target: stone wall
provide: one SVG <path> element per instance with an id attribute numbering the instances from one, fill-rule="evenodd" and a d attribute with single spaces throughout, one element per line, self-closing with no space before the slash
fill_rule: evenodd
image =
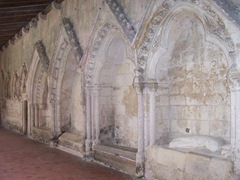
<path id="1" fill-rule="evenodd" d="M 27 129 L 27 135 L 45 143 L 55 143 L 59 137 L 61 149 L 78 154 L 81 148 L 81 155 L 91 156 L 96 144 L 109 144 L 137 151 L 136 160 L 137 176 L 143 176 L 146 172 L 146 179 L 176 179 L 180 178 L 190 179 L 199 178 L 206 179 L 218 177 L 223 178 L 230 178 L 240 171 L 240 161 L 239 146 L 240 142 L 239 121 L 239 63 L 239 52 L 240 34 L 239 27 L 211 0 L 188 0 L 168 1 L 142 0 L 138 1 L 122 0 L 89 0 L 65 0 L 61 5 L 61 9 L 53 9 L 45 19 L 38 20 L 37 27 L 33 27 L 19 39 L 0 53 L 1 67 L 0 81 L 1 107 L 1 121 L 4 126 L 22 133 Z M 201 149 L 169 149 L 168 145 L 172 139 L 188 135 L 190 137 L 207 137 L 224 140 L 227 155 L 208 151 Z M 23 109 L 23 101 L 28 104 L 27 114 Z M 224 166 L 223 171 L 219 172 L 220 166 Z M 26 115 L 28 120 L 24 119 Z"/>
<path id="2" fill-rule="evenodd" d="M 183 179 L 207 179 L 220 180 L 231 179 L 233 180 L 237 178 L 233 174 L 233 165 L 231 161 L 227 160 L 217 157 L 203 156 L 198 154 L 192 153 L 187 153 L 166 148 L 156 147 L 147 150 L 147 159 L 146 170 L 148 179 L 174 179 L 178 180 Z"/>
<path id="3" fill-rule="evenodd" d="M 158 120 L 160 124 L 169 123 L 170 138 L 185 134 L 198 134 L 215 136 L 230 140 L 230 90 L 227 80 L 228 66 L 225 54 L 217 45 L 211 42 L 206 42 L 203 25 L 199 20 L 190 13 L 186 13 L 177 15 L 179 16 L 173 20 L 172 25 L 169 31 L 168 49 L 159 59 L 156 69 L 155 69 L 159 83 L 167 86 L 168 90 L 165 95 L 163 90 L 159 90 L 159 96 L 157 96 L 158 102 L 157 108 L 161 114 L 157 115 Z M 163 133 L 162 129 L 160 129 L 160 133 Z"/>

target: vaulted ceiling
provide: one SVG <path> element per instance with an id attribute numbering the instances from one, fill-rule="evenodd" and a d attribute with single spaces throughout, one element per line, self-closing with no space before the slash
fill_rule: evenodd
<path id="1" fill-rule="evenodd" d="M 52 0 L 0 0 L 0 49 L 3 45 L 7 44 L 8 40 L 14 38 L 15 34 L 20 32 L 23 27 L 29 28 L 28 27 L 28 25 L 30 21 L 34 18 L 38 19 L 38 15 L 41 11 L 43 15 L 45 15 L 51 10 L 51 6 L 50 4 L 54 1 Z M 60 3 L 64 0 L 55 0 L 56 3 Z"/>

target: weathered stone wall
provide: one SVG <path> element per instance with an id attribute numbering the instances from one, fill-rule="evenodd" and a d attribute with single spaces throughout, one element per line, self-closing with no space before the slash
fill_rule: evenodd
<path id="1" fill-rule="evenodd" d="M 175 180 L 182 179 L 212 179 L 216 180 L 235 179 L 233 172 L 233 165 L 231 161 L 223 159 L 216 157 L 204 156 L 193 153 L 187 153 L 170 149 L 159 147 L 154 147 L 147 150 L 147 155 L 146 176 L 150 179 L 155 179 L 153 180 L 162 179 L 177 179 Z"/>
<path id="2" fill-rule="evenodd" d="M 127 59 L 127 54 L 125 42 L 120 38 L 114 38 L 111 42 L 108 48 L 106 60 L 101 70 L 100 79 L 100 121 L 102 132 L 102 136 L 106 135 L 108 139 L 108 143 L 112 143 L 132 147 L 136 147 L 137 141 L 137 102 L 136 95 L 135 91 L 132 86 L 134 75 L 134 65 L 131 59 Z"/>
<path id="3" fill-rule="evenodd" d="M 199 178 L 206 179 L 218 177 L 223 179 L 231 177 L 233 173 L 232 167 L 236 173 L 239 169 L 240 156 L 238 151 L 240 139 L 238 117 L 239 97 L 239 53 L 240 33 L 238 28 L 229 18 L 212 0 L 180 0 L 176 1 L 126 0 L 111 1 L 97 0 L 66 0 L 61 5 L 61 10 L 53 9 L 47 16 L 47 20 L 38 20 L 36 28 L 32 28 L 13 44 L 0 53 L 1 67 L 0 83 L 1 104 L 1 120 L 4 126 L 22 133 L 27 128 L 28 134 L 38 140 L 48 143 L 61 134 L 60 143 L 62 149 L 70 148 L 75 151 L 82 150 L 81 154 L 91 155 L 91 151 L 97 143 L 105 143 L 124 146 L 138 149 L 136 160 L 138 174 L 143 174 L 144 164 L 147 179 Z M 226 157 L 219 152 L 212 154 L 208 151 L 192 153 L 183 152 L 161 147 L 169 143 L 172 139 L 184 135 L 204 135 L 226 140 L 226 147 L 228 153 Z M 28 110 L 29 122 L 25 121 L 22 108 L 24 99 L 29 102 Z M 37 47 L 35 43 L 40 41 L 41 47 Z M 217 172 L 223 166 L 223 171 Z M 27 87 L 21 86 L 26 83 Z"/>
<path id="4" fill-rule="evenodd" d="M 164 90 L 159 90 L 158 102 L 157 109 L 162 113 L 156 116 L 161 125 L 164 122 L 169 124 L 170 137 L 174 137 L 185 134 L 195 134 L 210 135 L 230 140 L 230 92 L 229 85 L 227 81 L 228 66 L 226 58 L 223 51 L 215 44 L 210 42 L 206 42 L 205 38 L 206 36 L 202 23 L 190 13 L 179 14 L 172 22 L 169 32 L 168 49 L 159 59 L 156 70 L 157 78 L 160 84 L 165 84 L 169 90 L 164 95 Z M 160 129 L 159 133 L 162 133 L 162 129 Z"/>

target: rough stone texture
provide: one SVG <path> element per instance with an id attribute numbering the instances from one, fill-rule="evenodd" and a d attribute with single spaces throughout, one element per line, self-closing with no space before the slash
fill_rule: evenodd
<path id="1" fill-rule="evenodd" d="M 102 162 L 109 166 L 117 169 L 129 174 L 133 176 L 135 176 L 136 170 L 136 149 L 123 147 L 113 146 L 97 145 L 96 147 L 95 145 L 94 156 L 94 160 Z"/>
<path id="2" fill-rule="evenodd" d="M 191 179 L 189 180 L 196 179 L 201 179 L 205 180 L 210 179 L 234 179 L 238 178 L 233 175 L 233 165 L 231 161 L 220 158 L 193 153 L 187 153 L 174 150 L 166 148 L 156 147 L 147 149 L 147 155 L 146 174 L 149 179 Z"/>
<path id="3" fill-rule="evenodd" d="M 238 25 L 231 20 L 213 0 L 130 0 L 98 0 L 92 1 L 76 0 L 66 1 L 61 4 L 61 10 L 53 9 L 47 16 L 46 20 L 40 19 L 37 23 L 37 27 L 32 29 L 16 42 L 0 53 L 0 109 L 2 126 L 23 133 L 27 132 L 28 136 L 45 143 L 50 143 L 70 153 L 81 152 L 81 156 L 85 156 L 90 159 L 92 155 L 106 164 L 115 164 L 120 169 L 132 174 L 134 168 L 139 176 L 144 176 L 144 167 L 146 167 L 145 179 L 211 179 L 218 178 L 233 179 L 235 174 L 240 172 L 240 133 L 239 108 L 240 66 L 239 55 L 240 33 Z M 184 148 L 173 149 L 163 148 L 168 146 L 172 139 L 182 137 L 186 135 L 196 140 L 195 136 L 206 136 L 219 140 L 223 139 L 225 144 L 222 149 L 215 152 L 207 151 L 205 147 L 209 148 L 206 141 L 200 141 L 196 143 L 205 150 L 188 148 L 187 152 Z M 124 167 L 125 160 L 113 153 L 121 152 L 121 147 L 137 149 L 136 160 Z M 116 151 L 110 153 L 94 151 L 101 144 L 116 145 Z M 135 38 L 129 38 L 128 33 L 125 28 L 134 31 Z M 131 167 L 130 171 L 126 171 L 126 167 Z M 41 48 L 36 42 L 41 42 Z M 210 150 L 215 151 L 212 145 Z"/>
<path id="4" fill-rule="evenodd" d="M 164 96 L 159 94 L 158 109 L 161 109 L 161 116 L 157 116 L 160 121 L 169 121 L 171 129 L 171 135 L 174 137 L 184 134 L 197 134 L 218 136 L 229 140 L 230 132 L 230 100 L 229 89 L 226 78 L 227 72 L 227 62 L 221 49 L 212 43 L 205 42 L 204 37 L 204 31 L 201 22 L 190 14 L 182 14 L 180 13 L 174 21 L 170 31 L 169 48 L 164 56 L 169 57 L 160 60 L 156 69 L 155 69 L 160 83 L 168 83 L 168 93 Z M 224 106 L 224 110 L 222 109 L 221 113 L 224 113 L 224 116 L 220 117 L 219 109 Z M 169 63 L 168 69 L 164 69 L 163 63 Z M 185 132 L 188 127 L 189 132 Z M 161 103 L 165 100 L 165 104 Z"/>
<path id="5" fill-rule="evenodd" d="M 58 139 L 58 144 L 62 146 L 67 147 L 74 150 L 79 151 L 82 153 L 84 152 L 84 147 L 82 143 L 85 141 L 83 141 L 83 137 L 81 137 L 81 135 L 65 132 L 65 133 L 61 135 Z"/>
<path id="6" fill-rule="evenodd" d="M 126 46 L 123 40 L 119 38 L 116 38 L 111 41 L 109 46 L 107 50 L 107 58 L 103 65 L 100 76 L 100 107 L 100 119 L 101 129 L 111 126 L 113 128 L 107 133 L 111 134 L 107 136 L 112 136 L 112 143 L 132 147 L 136 147 L 137 131 L 136 133 L 137 122 L 136 124 L 137 108 L 137 99 L 135 91 L 131 85 L 133 81 L 134 76 L 133 71 L 134 71 L 134 67 L 133 63 L 126 58 Z M 106 141 L 103 138 L 102 141 Z"/>
<path id="7" fill-rule="evenodd" d="M 23 126 L 22 123 L 23 125 L 22 116 L 22 102 L 21 102 L 14 100 L 7 100 L 6 102 L 6 106 L 4 110 L 3 108 L 4 118 L 2 120 L 3 124 L 8 123 L 9 125 L 11 124 L 17 127 L 18 127 L 19 131 L 22 131 L 21 127 Z"/>
<path id="8" fill-rule="evenodd" d="M 224 141 L 214 138 L 207 136 L 198 136 L 194 135 L 196 136 L 187 136 L 178 138 L 174 138 L 169 144 L 169 147 L 171 148 L 175 148 L 192 149 L 190 150 L 199 149 L 206 149 L 212 152 L 220 151 L 223 145 L 224 145 Z"/>
<path id="9" fill-rule="evenodd" d="M 53 138 L 53 136 L 49 128 L 41 127 L 37 127 L 39 128 L 34 127 L 32 131 L 32 135 L 31 137 L 37 141 L 41 142 L 45 144 L 49 144 L 50 142 Z"/>

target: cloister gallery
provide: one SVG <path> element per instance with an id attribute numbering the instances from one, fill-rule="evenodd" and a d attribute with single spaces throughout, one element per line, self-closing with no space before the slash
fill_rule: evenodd
<path id="1" fill-rule="evenodd" d="M 239 2 L 234 0 L 81 0 L 65 0 L 60 4 L 53 2 L 51 11 L 45 15 L 39 13 L 37 17 L 30 21 L 28 28 L 25 27 L 4 45 L 0 53 L 0 100 L 1 126 L 53 147 L 75 155 L 86 160 L 101 162 L 133 176 L 149 179 L 225 179 L 239 179 L 240 171 L 240 10 Z"/>

